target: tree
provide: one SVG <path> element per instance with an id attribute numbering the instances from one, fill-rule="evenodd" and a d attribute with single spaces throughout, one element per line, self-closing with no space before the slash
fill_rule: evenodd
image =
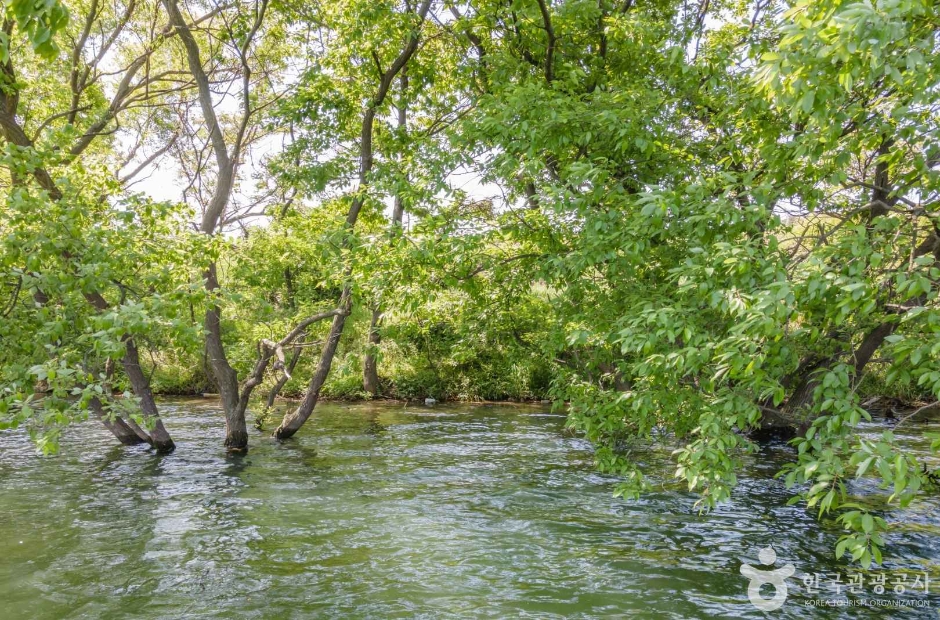
<path id="1" fill-rule="evenodd" d="M 173 277 L 186 270 L 189 238 L 173 227 L 174 210 L 128 192 L 128 185 L 161 151 L 135 163 L 138 152 L 150 146 L 146 134 L 159 129 L 158 118 L 132 111 L 133 104 L 151 100 L 150 87 L 162 78 L 150 70 L 149 61 L 166 39 L 164 33 L 143 38 L 127 37 L 127 31 L 146 19 L 147 8 L 133 3 L 109 11 L 93 2 L 79 13 L 81 19 L 68 26 L 62 5 L 15 4 L 4 26 L 0 117 L 9 182 L 5 205 L 4 272 L 15 282 L 6 315 L 7 333 L 19 342 L 5 361 L 3 374 L 8 386 L 3 407 L 11 419 L 4 424 L 29 423 L 39 434 L 41 445 L 52 450 L 61 424 L 91 408 L 123 443 L 150 442 L 161 452 L 171 452 L 175 446 L 159 418 L 149 381 L 141 369 L 138 339 L 157 332 L 177 315 L 188 290 Z M 119 405 L 110 398 L 113 361 L 119 361 L 141 408 L 115 412 Z M 65 60 L 51 35 L 68 27 L 74 29 L 74 44 Z M 124 133 L 132 148 L 123 153 L 111 136 L 117 129 L 119 116 L 139 130 Z M 46 382 L 51 395 L 36 400 L 32 390 L 35 380 Z M 39 62 L 16 43 L 24 36 L 46 64 Z M 104 96 L 105 83 L 111 75 L 119 76 L 110 100 Z M 52 85 L 61 74 L 69 75 L 67 91 Z M 113 53 L 116 67 L 105 66 L 107 53 Z M 128 414 L 146 426 L 145 431 Z M 34 417 L 37 406 L 43 415 Z"/>
<path id="2" fill-rule="evenodd" d="M 849 532 L 838 546 L 865 564 L 880 557 L 885 521 L 853 503 L 851 477 L 875 473 L 892 492 L 886 504 L 905 504 L 931 482 L 925 466 L 897 449 L 889 431 L 875 444 L 860 440 L 855 428 L 869 414 L 861 408 L 857 387 L 878 352 L 890 381 L 917 382 L 929 393 L 940 395 L 935 359 L 937 256 L 933 93 L 936 16 L 924 3 L 799 3 L 791 9 L 767 3 L 747 15 L 739 5 L 709 4 L 689 14 L 676 2 L 572 10 L 573 3 L 497 6 L 477 3 L 463 19 L 469 45 L 480 47 L 490 92 L 464 135 L 490 157 L 488 173 L 510 188 L 510 199 L 529 208 L 511 232 L 549 257 L 531 277 L 545 279 L 555 295 L 556 329 L 546 352 L 559 362 L 558 400 L 570 400 L 569 422 L 597 443 L 600 468 L 626 477 L 617 493 L 634 496 L 646 486 L 641 467 L 630 459 L 629 443 L 667 433 L 678 440 L 676 476 L 701 495 L 705 509 L 730 496 L 741 454 L 753 450 L 761 431 L 789 434 L 798 450 L 793 463 L 781 472 L 819 514 L 837 510 Z M 731 16 L 709 26 L 705 11 Z"/>
<path id="3" fill-rule="evenodd" d="M 371 49 L 360 48 L 358 11 L 373 11 L 374 7 L 344 5 L 345 12 L 336 16 L 341 19 L 333 25 L 334 33 L 339 39 L 336 45 L 337 58 L 325 58 L 306 78 L 307 82 L 322 85 L 327 79 L 331 61 L 344 60 L 351 67 L 374 64 L 377 79 L 365 86 L 353 82 L 353 88 L 364 96 L 365 103 L 361 113 L 361 129 L 353 150 L 358 169 L 357 187 L 349 202 L 341 248 L 347 248 L 350 241 L 348 234 L 352 232 L 368 199 L 375 155 L 373 145 L 376 116 L 388 105 L 388 98 L 395 80 L 417 51 L 421 40 L 421 30 L 431 5 L 430 0 L 424 0 L 416 10 L 407 5 L 401 14 L 397 14 L 389 7 L 382 8 L 390 13 L 391 19 L 372 28 Z M 340 310 L 335 316 L 321 352 L 320 360 L 301 403 L 295 411 L 286 414 L 273 435 L 280 440 L 293 436 L 307 420 L 315 408 L 320 392 L 327 378 L 352 305 L 352 287 L 347 282 L 337 303 Z M 340 104 L 345 115 L 338 120 L 349 122 L 353 108 L 347 100 Z M 325 114 L 314 120 L 335 121 L 333 115 Z M 312 100 L 315 106 L 323 105 L 318 101 Z M 319 109 L 332 112 L 327 106 Z"/>
<path id="4" fill-rule="evenodd" d="M 268 6 L 267 0 L 255 2 L 249 14 L 237 12 L 227 19 L 222 11 L 223 24 L 215 34 L 231 54 L 239 90 L 239 113 L 227 132 L 216 111 L 217 103 L 209 76 L 204 68 L 200 45 L 175 0 L 165 0 L 169 21 L 182 42 L 187 66 L 196 84 L 201 119 L 208 133 L 208 141 L 215 158 L 215 175 L 207 186 L 211 188 L 206 194 L 196 191 L 195 198 L 202 206 L 201 232 L 210 237 L 217 236 L 229 224 L 262 213 L 232 213 L 232 195 L 239 167 L 249 146 L 266 134 L 258 116 L 279 94 L 270 92 L 272 82 L 266 74 L 266 63 L 277 65 L 279 47 L 263 55 L 257 51 L 261 46 L 255 38 L 267 34 L 269 44 L 279 36 L 278 28 L 264 30 Z M 258 358 L 250 374 L 242 383 L 227 357 L 223 335 L 222 308 L 218 300 L 213 300 L 205 312 L 205 327 L 207 356 L 221 395 L 226 419 L 225 446 L 231 451 L 246 452 L 248 443 L 246 413 L 253 390 L 260 384 L 271 358 L 283 355 L 283 348 L 292 344 L 310 324 L 342 313 L 342 310 L 331 310 L 306 317 L 283 338 L 276 342 L 265 340 L 258 343 Z M 217 261 L 211 260 L 204 271 L 205 288 L 211 296 L 218 296 L 221 290 Z M 189 160 L 191 177 L 202 179 L 206 173 L 200 161 Z"/>
<path id="5" fill-rule="evenodd" d="M 164 339 L 191 352 L 200 335 L 224 407 L 228 449 L 247 449 L 246 412 L 256 389 L 275 374 L 267 406 L 293 375 L 305 375 L 304 347 L 321 347 L 303 399 L 273 434 L 286 441 L 310 418 L 336 361 L 344 355 L 367 393 L 379 391 L 378 352 L 395 344 L 425 376 L 424 393 L 460 393 L 438 368 L 514 377 L 527 386 L 552 376 L 555 400 L 567 404 L 570 424 L 596 443 L 600 469 L 623 476 L 616 493 L 632 497 L 647 487 L 646 473 L 630 456 L 633 443 L 666 437 L 675 444 L 676 478 L 710 508 L 731 496 L 740 459 L 768 438 L 787 438 L 794 447 L 793 461 L 779 472 L 808 508 L 836 516 L 847 530 L 837 549 L 865 565 L 880 559 L 888 522 L 856 499 L 855 477 L 878 478 L 885 506 L 904 505 L 935 485 L 929 466 L 898 447 L 889 430 L 872 442 L 858 436 L 872 384 L 912 390 L 933 401 L 940 397 L 940 264 L 937 11 L 927 0 L 738 2 L 474 0 L 464 5 L 383 1 L 290 6 L 258 0 L 223 5 L 133 1 L 108 7 L 91 0 L 70 5 L 73 22 L 61 4 L 9 3 L 0 38 L 0 130 L 4 139 L 0 271 L 3 281 L 0 415 L 5 425 L 26 424 L 50 449 L 60 426 L 93 410 L 122 442 L 149 441 L 166 452 L 174 445 L 160 422 L 140 353 Z M 181 206 L 159 203 L 133 192 L 135 176 L 158 164 L 172 165 L 186 182 Z M 482 377 L 473 394 L 531 394 Z M 455 188 L 452 177 L 469 169 L 479 178 L 474 194 Z M 367 333 L 368 343 L 339 344 L 349 328 Z M 126 382 L 140 403 L 111 395 Z"/>

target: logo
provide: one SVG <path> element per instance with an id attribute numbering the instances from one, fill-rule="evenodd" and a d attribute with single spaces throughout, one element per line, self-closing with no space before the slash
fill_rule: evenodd
<path id="1" fill-rule="evenodd" d="M 788 591 L 785 580 L 794 574 L 795 568 L 793 564 L 787 564 L 780 569 L 764 570 L 756 568 L 744 562 L 740 568 L 741 574 L 750 579 L 747 592 L 752 605 L 762 611 L 773 611 L 779 609 L 787 599 Z M 776 560 L 776 551 L 769 546 L 760 550 L 758 557 L 761 564 L 767 566 L 772 566 Z M 760 590 L 764 584 L 770 584 L 774 586 L 774 594 L 772 598 L 768 599 L 762 597 Z"/>

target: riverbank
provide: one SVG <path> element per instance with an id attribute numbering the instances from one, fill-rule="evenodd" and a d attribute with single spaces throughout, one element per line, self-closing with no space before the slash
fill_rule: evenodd
<path id="1" fill-rule="evenodd" d="M 861 403 L 862 408 L 869 412 L 873 417 L 900 422 L 910 422 L 940 420 L 940 402 L 929 402 L 921 400 L 904 401 L 894 397 L 872 396 Z M 420 398 L 399 398 L 363 394 L 338 397 L 322 397 L 319 402 L 336 404 L 351 403 L 380 403 L 429 405 L 442 404 L 519 405 L 539 405 L 552 406 L 554 401 L 542 398 L 520 399 L 439 399 L 430 397 Z M 158 396 L 166 398 L 182 397 L 207 398 L 219 398 L 219 394 L 210 392 L 170 393 L 155 392 Z M 275 402 L 282 404 L 298 403 L 302 401 L 302 394 L 288 396 L 278 396 Z"/>

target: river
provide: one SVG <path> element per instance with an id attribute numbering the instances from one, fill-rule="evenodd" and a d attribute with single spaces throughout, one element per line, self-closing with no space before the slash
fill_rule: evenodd
<path id="1" fill-rule="evenodd" d="M 775 614 L 780 617 L 880 617 L 893 613 L 881 606 L 817 608 L 818 600 L 888 600 L 910 605 L 906 617 L 935 617 L 940 603 L 931 593 L 894 594 L 890 586 L 898 574 L 926 571 L 940 594 L 940 502 L 928 498 L 893 516 L 903 524 L 889 540 L 890 563 L 863 576 L 868 581 L 886 573 L 887 592 L 879 597 L 867 583 L 859 595 L 833 594 L 835 573 L 845 582 L 852 571 L 831 555 L 839 529 L 820 523 L 803 508 L 783 506 L 789 493 L 773 475 L 788 450 L 777 444 L 748 459 L 732 501 L 705 516 L 693 510 L 694 496 L 668 483 L 632 502 L 612 497 L 615 480 L 593 470 L 591 444 L 564 431 L 564 417 L 537 406 L 483 405 L 322 404 L 297 437 L 281 445 L 254 430 L 247 456 L 226 456 L 222 448 L 222 416 L 215 400 L 164 400 L 161 408 L 178 447 L 173 455 L 158 458 L 143 448 L 121 448 L 99 424 L 90 422 L 67 429 L 59 456 L 39 457 L 22 431 L 0 432 L 0 618 L 460 618 L 765 617 L 748 600 L 742 561 L 760 568 L 758 550 L 772 544 L 777 554 L 776 568 L 791 562 L 797 574 L 787 580 L 789 599 Z M 670 479 L 669 447 L 663 446 L 640 453 L 649 470 Z M 816 594 L 802 580 L 808 572 L 823 575 Z"/>

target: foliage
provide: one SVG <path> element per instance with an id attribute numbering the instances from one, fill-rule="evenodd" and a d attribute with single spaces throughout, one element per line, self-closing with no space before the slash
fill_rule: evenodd
<path id="1" fill-rule="evenodd" d="M 15 23 L 19 31 L 24 35 L 34 51 L 44 59 L 52 59 L 57 55 L 59 49 L 54 36 L 66 26 L 69 16 L 67 9 L 62 3 L 56 0 L 38 3 L 33 0 L 5 0 L 3 4 L 4 21 Z M 11 34 L 7 29 L 0 33 L 0 62 L 6 63 L 10 56 Z"/>
<path id="2" fill-rule="evenodd" d="M 231 402 L 260 384 L 297 396 L 326 361 L 314 362 L 332 328 L 318 321 L 288 339 L 305 317 L 340 309 L 338 360 L 322 388 L 326 397 L 363 397 L 362 354 L 377 354 L 384 396 L 407 398 L 541 398 L 549 391 L 575 428 L 597 445 L 597 466 L 624 479 L 615 492 L 633 498 L 647 488 L 649 471 L 630 457 L 633 443 L 656 440 L 673 443 L 676 481 L 698 494 L 704 511 L 733 496 L 740 460 L 770 436 L 790 438 L 793 458 L 779 473 L 801 504 L 845 528 L 835 553 L 867 565 L 881 559 L 892 524 L 883 511 L 934 491 L 934 476 L 886 430 L 876 441 L 860 437 L 871 393 L 927 400 L 940 399 L 940 265 L 937 10 L 926 0 L 742 2 L 473 1 L 463 6 L 433 3 L 425 20 L 411 3 L 327 1 L 299 6 L 255 0 L 209 7 L 196 2 L 164 31 L 168 2 L 101 8 L 51 3 L 6 3 L 8 25 L 2 43 L 3 216 L 0 222 L 0 275 L 3 281 L 0 421 L 6 426 L 26 425 L 45 448 L 97 398 L 133 410 L 133 400 L 109 398 L 126 380 L 112 369 L 130 338 L 153 350 L 155 387 L 192 383 L 207 365 L 210 342 Z M 162 162 L 185 179 L 178 206 L 136 193 L 126 169 L 145 170 Z M 863 503 L 859 478 L 873 478 L 885 493 Z M 388 217 L 397 205 L 408 215 L 401 223 Z M 460 174 L 473 176 L 474 187 L 460 187 Z"/>
<path id="3" fill-rule="evenodd" d="M 67 188 L 62 200 L 52 201 L 43 193 L 32 193 L 25 187 L 14 189 L 5 203 L 0 231 L 0 268 L 12 293 L 0 327 L 0 336 L 5 344 L 0 359 L 0 375 L 4 384 L 0 409 L 0 423 L 6 428 L 25 424 L 45 451 L 54 451 L 60 428 L 72 421 L 86 417 L 89 400 L 96 397 L 117 410 L 122 406 L 109 395 L 116 384 L 109 370 L 125 356 L 124 339 L 129 336 L 153 345 L 166 341 L 193 349 L 199 334 L 189 320 L 192 304 L 199 302 L 190 256 L 199 250 L 200 242 L 181 228 L 178 208 L 129 193 L 113 200 L 103 199 L 99 193 L 115 186 L 106 173 L 85 171 L 60 179 L 60 185 Z M 104 312 L 88 302 L 89 294 L 104 290 L 113 301 Z M 31 154 L 8 146 L 5 162 L 12 167 Z"/>
<path id="4" fill-rule="evenodd" d="M 730 497 L 741 456 L 754 448 L 752 432 L 775 427 L 797 431 L 795 461 L 781 473 L 811 509 L 838 513 L 849 532 L 840 547 L 864 564 L 880 557 L 883 523 L 864 510 L 855 515 L 849 484 L 856 475 L 875 475 L 893 491 L 886 505 L 905 505 L 930 482 L 921 466 L 897 448 L 889 431 L 875 449 L 858 439 L 855 430 L 866 417 L 857 388 L 876 349 L 884 360 L 888 382 L 917 386 L 935 400 L 940 394 L 936 341 L 938 268 L 933 93 L 936 19 L 930 6 L 919 2 L 839 3 L 801 2 L 790 8 L 766 4 L 750 15 L 738 4 L 712 6 L 725 19 L 711 28 L 671 3 L 629 6 L 626 12 L 566 11 L 567 2 L 540 16 L 535 6 L 477 9 L 474 26 L 495 31 L 484 40 L 509 49 L 489 66 L 494 77 L 464 135 L 487 160 L 486 172 L 517 191 L 530 207 L 508 231 L 517 244 L 538 246 L 548 257 L 529 278 L 543 278 L 556 293 L 550 355 L 560 363 L 556 398 L 570 401 L 570 423 L 598 444 L 598 466 L 626 478 L 617 493 L 634 496 L 645 488 L 643 470 L 623 447 L 626 438 L 676 437 L 676 476 L 700 495 L 704 510 Z M 518 36 L 517 19 L 543 23 L 543 32 Z"/>

